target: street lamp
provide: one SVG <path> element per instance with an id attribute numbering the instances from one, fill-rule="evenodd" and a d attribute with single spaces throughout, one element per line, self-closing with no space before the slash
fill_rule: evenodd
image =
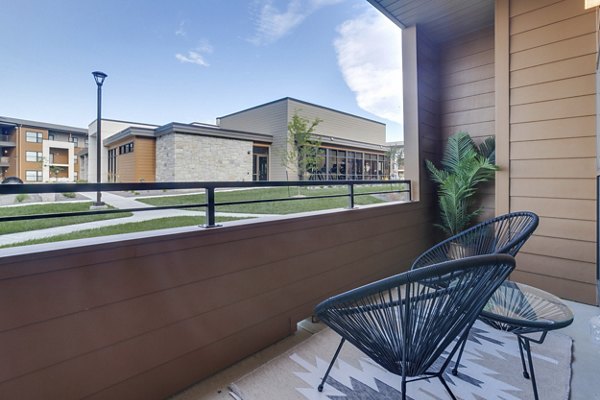
<path id="1" fill-rule="evenodd" d="M 101 98 L 102 86 L 107 75 L 104 73 L 99 71 L 95 71 L 91 73 L 94 77 L 97 87 L 97 129 L 96 136 L 97 134 L 96 148 L 96 181 L 98 184 L 101 183 Z M 97 198 L 95 206 L 103 206 L 104 204 L 101 200 L 101 192 L 99 189 L 97 192 Z"/>

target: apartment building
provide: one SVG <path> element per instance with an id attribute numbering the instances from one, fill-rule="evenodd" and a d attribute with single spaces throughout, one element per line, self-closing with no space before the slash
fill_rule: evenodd
<path id="1" fill-rule="evenodd" d="M 161 126 L 102 119 L 102 180 L 110 182 L 192 181 L 205 180 L 229 181 L 298 180 L 297 170 L 284 161 L 284 154 L 289 150 L 288 125 L 295 114 L 312 121 L 317 117 L 321 120 L 313 135 L 320 140 L 319 154 L 320 166 L 309 178 L 314 180 L 337 179 L 382 179 L 390 176 L 385 138 L 386 124 L 288 97 L 217 118 L 216 125 L 200 123 L 183 124 L 174 122 Z M 96 164 L 95 152 L 96 122 L 89 124 L 90 149 L 87 155 L 89 180 L 94 180 Z"/>
<path id="2" fill-rule="evenodd" d="M 88 146 L 87 129 L 13 118 L 0 117 L 0 181 L 9 176 L 16 176 L 28 183 L 40 182 L 73 181 L 80 179 L 80 165 L 78 154 Z"/>

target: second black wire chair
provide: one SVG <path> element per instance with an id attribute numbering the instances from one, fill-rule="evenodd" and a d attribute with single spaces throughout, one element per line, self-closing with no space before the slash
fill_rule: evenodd
<path id="1" fill-rule="evenodd" d="M 528 211 L 517 211 L 489 219 L 443 241 L 421 254 L 413 263 L 412 270 L 454 259 L 487 254 L 509 254 L 515 257 L 520 249 L 535 230 L 539 223 L 539 218 L 535 213 Z M 461 339 L 462 344 L 452 374 L 457 375 L 460 362 L 468 337 L 469 330 L 465 331 L 464 335 Z"/>

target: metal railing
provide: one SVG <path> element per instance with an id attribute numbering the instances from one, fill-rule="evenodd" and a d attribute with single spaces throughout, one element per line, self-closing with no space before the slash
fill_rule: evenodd
<path id="1" fill-rule="evenodd" d="M 0 222 L 77 216 L 171 209 L 206 208 L 206 223 L 204 227 L 216 227 L 216 207 L 223 206 L 266 203 L 273 202 L 300 201 L 318 199 L 348 197 L 348 208 L 355 208 L 355 200 L 357 196 L 362 196 L 378 194 L 407 193 L 408 201 L 411 201 L 411 180 L 389 180 L 367 181 L 360 180 L 346 181 L 332 180 L 334 181 L 301 181 L 289 182 L 285 181 L 217 182 L 177 182 L 155 183 L 74 183 L 14 184 L 0 184 L 0 195 L 9 194 L 31 194 L 54 193 L 136 191 L 179 189 L 204 189 L 206 196 L 206 201 L 202 203 L 195 203 L 175 205 L 120 209 L 108 209 L 84 211 L 12 216 L 0 217 Z M 220 202 L 216 203 L 215 194 L 216 189 L 247 188 L 294 187 L 325 187 L 348 187 L 348 193 L 300 197 L 286 197 L 270 199 Z M 393 185 L 402 184 L 402 189 L 381 190 L 356 193 L 355 186 Z"/>

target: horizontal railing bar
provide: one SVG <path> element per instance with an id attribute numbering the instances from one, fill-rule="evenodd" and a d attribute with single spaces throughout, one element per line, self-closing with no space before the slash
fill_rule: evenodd
<path id="1" fill-rule="evenodd" d="M 236 182 L 232 181 L 210 182 L 170 182 L 158 183 L 154 182 L 126 183 L 46 183 L 38 184 L 34 183 L 24 184 L 0 184 L 0 194 L 43 193 L 88 192 L 132 191 L 149 190 L 176 189 L 200 189 L 270 187 L 284 187 L 329 186 L 366 185 L 397 184 L 410 184 L 410 180 L 374 180 L 370 181 L 358 180 L 330 180 L 328 181 L 254 181 Z"/>
<path id="2" fill-rule="evenodd" d="M 206 189 L 209 193 L 217 188 L 252 188 L 289 187 L 312 187 L 343 186 L 349 188 L 349 193 L 315 196 L 281 198 L 224 202 L 220 203 L 214 200 L 203 203 L 144 207 L 120 209 L 103 209 L 84 211 L 11 216 L 0 217 L 0 222 L 53 218 L 133 212 L 172 209 L 201 208 L 207 208 L 207 216 L 214 218 L 215 207 L 303 200 L 337 198 L 352 196 L 361 196 L 374 194 L 411 193 L 411 180 L 388 180 L 370 181 L 356 180 L 348 181 L 334 180 L 332 181 L 296 181 L 292 182 L 284 181 L 264 181 L 234 182 L 230 181 L 218 182 L 180 182 L 154 183 L 100 183 L 83 184 L 75 183 L 29 184 L 0 184 L 0 194 L 41 193 L 81 192 L 110 191 L 125 191 L 175 189 Z M 404 184 L 409 186 L 405 189 L 390 190 L 357 193 L 352 189 L 357 186 L 393 185 L 396 184 Z"/>
<path id="3" fill-rule="evenodd" d="M 0 217 L 0 222 L 5 222 L 21 220 L 29 220 L 64 217 L 71 217 L 91 215 L 108 214 L 144 211 L 150 211 L 168 209 L 193 208 L 202 207 L 206 207 L 208 203 L 200 203 L 198 204 L 188 204 L 173 206 L 174 205 L 164 206 L 157 206 L 122 209 L 108 209 L 58 213 L 34 214 L 28 215 L 10 216 Z"/>
<path id="4" fill-rule="evenodd" d="M 403 190 L 399 190 L 381 191 L 372 192 L 356 193 L 355 191 L 354 195 L 357 196 L 369 195 L 376 194 L 380 194 L 399 193 L 408 193 L 411 191 L 408 189 L 401 189 Z"/>
<path id="5" fill-rule="evenodd" d="M 299 200 L 322 199 L 328 198 L 347 197 L 349 194 L 338 194 L 336 195 L 329 195 L 313 196 L 299 197 L 279 198 L 271 199 L 255 200 L 251 200 L 235 202 L 225 202 L 221 203 L 217 202 L 215 204 L 216 207 L 222 206 L 226 206 L 240 204 L 249 204 L 260 203 L 275 202 L 290 201 Z"/>

